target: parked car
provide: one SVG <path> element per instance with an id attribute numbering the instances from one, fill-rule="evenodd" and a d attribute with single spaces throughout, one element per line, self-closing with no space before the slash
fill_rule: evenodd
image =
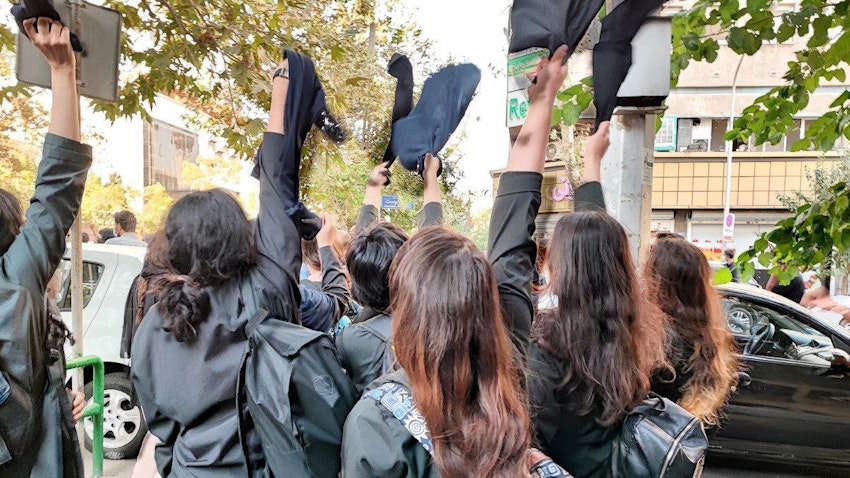
<path id="1" fill-rule="evenodd" d="M 111 459 L 135 458 L 138 452 L 147 429 L 138 406 L 135 402 L 129 370 L 130 360 L 120 357 L 120 348 L 124 319 L 125 304 L 134 278 L 140 273 L 146 249 L 141 247 L 120 246 L 85 243 L 83 247 L 83 346 L 85 355 L 97 355 L 104 361 L 105 369 L 104 425 L 104 457 Z M 61 265 L 63 273 L 63 293 L 59 303 L 63 318 L 68 326 L 72 328 L 70 289 L 70 253 L 66 253 Z M 93 425 L 91 419 L 87 418 L 84 423 L 86 435 L 86 445 L 90 450 Z M 91 372 L 87 371 L 85 377 L 87 398 L 91 400 Z M 71 345 L 66 343 L 66 355 L 71 356 Z"/>
<path id="2" fill-rule="evenodd" d="M 832 471 L 843 468 L 844 472 L 850 467 L 850 330 L 778 295 L 747 285 L 727 284 L 718 287 L 730 328 L 742 351 L 742 360 L 745 367 L 737 391 L 732 397 L 726 411 L 727 419 L 719 430 L 710 431 L 711 455 L 739 459 L 810 466 L 814 470 Z"/>

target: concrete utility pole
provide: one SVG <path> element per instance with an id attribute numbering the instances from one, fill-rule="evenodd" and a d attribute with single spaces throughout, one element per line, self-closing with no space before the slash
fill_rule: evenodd
<path id="1" fill-rule="evenodd" d="M 611 122 L 610 137 L 611 145 L 602 162 L 602 184 L 609 213 L 620 221 L 628 234 L 631 252 L 638 264 L 644 263 L 649 253 L 652 206 L 651 202 L 654 160 L 655 116 L 667 109 L 658 102 L 650 106 L 618 107 Z M 650 16 L 633 41 L 633 65 L 619 92 L 618 97 L 645 98 L 666 98 L 669 92 L 671 41 L 671 25 L 669 17 Z M 606 0 L 606 12 L 612 12 L 623 0 Z"/>
<path id="2" fill-rule="evenodd" d="M 632 254 L 640 265 L 648 256 L 650 240 L 651 204 L 654 158 L 655 112 L 639 108 L 619 108 L 611 122 L 610 136 L 611 145 L 603 158 L 601 171 L 603 190 L 605 195 L 608 212 L 622 224 L 627 233 Z"/>
<path id="3" fill-rule="evenodd" d="M 71 295 L 72 329 L 75 333 L 74 337 L 73 356 L 77 358 L 83 355 L 83 274 L 81 220 L 81 211 L 72 225 L 71 234 L 71 275 L 70 279 Z M 71 17 L 70 22 L 71 29 L 78 37 L 82 39 L 80 11 L 81 5 L 81 0 L 70 0 Z M 80 93 L 79 89 L 82 77 L 81 70 L 81 55 L 76 54 L 76 79 L 78 86 L 76 94 L 78 106 L 78 115 L 76 120 L 79 128 L 81 124 Z M 84 381 L 83 368 L 78 368 L 73 371 L 72 380 L 73 390 L 80 392 L 84 392 Z M 78 426 L 78 430 L 82 430 L 82 426 Z"/>

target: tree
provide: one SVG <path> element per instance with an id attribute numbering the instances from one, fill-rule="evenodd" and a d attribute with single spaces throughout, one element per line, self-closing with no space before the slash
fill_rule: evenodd
<path id="1" fill-rule="evenodd" d="M 133 189 L 124 185 L 120 176 L 114 173 L 105 179 L 91 172 L 87 180 L 83 198 L 81 214 L 82 224 L 92 225 L 96 229 L 113 226 L 114 222 L 114 214 L 124 209 L 129 209 L 130 199 L 137 194 Z"/>
<path id="2" fill-rule="evenodd" d="M 339 212 L 351 223 L 361 199 L 366 174 L 381 158 L 388 139 L 395 80 L 384 71 L 387 59 L 396 51 L 407 52 L 418 69 L 429 71 L 436 62 L 418 28 L 411 24 L 399 0 L 330 0 L 319 2 L 296 0 L 246 3 L 234 0 L 191 1 L 147 0 L 128 2 L 105 0 L 104 5 L 122 12 L 124 32 L 121 46 L 123 79 L 117 104 L 95 103 L 95 108 L 112 118 L 147 114 L 158 92 L 177 98 L 200 113 L 193 121 L 225 139 L 241 160 L 251 159 L 265 128 L 271 90 L 270 77 L 284 46 L 306 53 L 313 58 L 328 95 L 329 104 L 351 136 L 350 142 L 340 148 L 312 135 L 305 150 L 302 166 L 303 200 Z M 399 174 L 393 187 L 407 202 L 418 197 L 417 180 Z M 5 26 L 0 25 L 0 48 L 14 49 L 14 38 Z M 187 165 L 187 175 L 197 174 L 192 181 L 220 173 L 205 171 L 201 160 L 197 169 Z M 389 214 L 404 224 L 412 224 L 415 213 L 404 210 Z M 29 90 L 17 87 L 0 90 L 5 99 L 26 94 Z M 256 210 L 256 197 L 239 195 L 247 210 Z M 194 189 L 217 186 L 201 179 Z M 449 205 L 455 198 L 448 197 L 447 212 L 462 208 Z"/>
<path id="3" fill-rule="evenodd" d="M 11 193 L 26 207 L 34 191 L 37 166 L 36 159 L 40 150 L 35 145 L 39 144 L 37 136 L 40 130 L 46 127 L 46 113 L 37 103 L 31 102 L 20 96 L 10 96 L 0 104 L 0 185 Z M 0 54 L 0 77 L 11 77 L 12 70 L 8 55 Z"/>
<path id="4" fill-rule="evenodd" d="M 368 175 L 376 162 L 373 158 L 376 153 L 370 153 L 355 142 L 348 142 L 339 149 L 339 154 L 317 158 L 306 166 L 307 170 L 302 181 L 302 194 L 306 203 L 317 212 L 327 212 L 337 215 L 341 224 L 347 227 L 353 226 L 357 218 L 362 201 Z M 394 223 L 409 231 L 415 228 L 416 216 L 422 205 L 421 201 L 424 185 L 418 175 L 404 170 L 398 164 L 392 168 L 392 184 L 385 189 L 385 194 L 398 196 L 401 208 L 396 210 L 386 210 L 381 212 Z M 463 224 L 468 213 L 469 207 L 468 201 L 462 199 L 454 192 L 456 183 L 459 178 L 452 152 L 448 150 L 444 156 L 444 172 L 441 181 L 443 196 L 444 217 L 446 225 L 460 231 L 458 227 Z"/>
<path id="5" fill-rule="evenodd" d="M 95 102 L 95 108 L 113 119 L 124 116 L 146 115 L 159 92 L 181 98 L 189 107 L 206 114 L 196 119 L 225 139 L 244 159 L 251 156 L 264 129 L 270 99 L 272 70 L 281 59 L 284 46 L 304 52 L 313 58 L 322 77 L 333 109 L 344 117 L 346 125 L 368 136 L 372 122 L 386 122 L 390 116 L 377 116 L 370 100 L 372 91 L 392 88 L 388 79 L 375 74 L 394 51 L 427 52 L 417 28 L 404 21 L 405 15 L 395 0 L 331 0 L 320 2 L 301 0 L 282 0 L 274 2 L 243 2 L 235 0 L 188 1 L 152 0 L 129 2 L 106 0 L 103 4 L 123 14 L 122 67 L 127 73 L 120 87 L 118 103 L 112 104 Z M 14 50 L 14 37 L 6 26 L 0 25 L 0 48 Z M 20 88 L 2 90 L 5 97 L 23 93 Z M 364 118 L 373 118 L 365 124 L 357 124 Z"/>
<path id="6" fill-rule="evenodd" d="M 767 42 L 784 42 L 795 37 L 808 39 L 806 45 L 798 51 L 785 72 L 785 84 L 773 88 L 746 107 L 726 136 L 726 140 L 754 138 L 756 146 L 767 142 L 778 143 L 793 125 L 793 117 L 807 106 L 811 95 L 823 82 L 833 80 L 845 81 L 850 49 L 850 32 L 847 28 L 850 0 L 801 0 L 795 12 L 775 13 L 778 0 L 748 0 L 743 4 L 738 0 L 697 0 L 691 8 L 673 17 L 672 87 L 676 85 L 680 75 L 692 61 L 714 62 L 717 58 L 721 40 L 725 40 L 729 48 L 740 55 L 754 55 Z M 830 109 L 806 128 L 805 137 L 793 145 L 792 150 L 830 150 L 840 137 L 850 138 L 850 90 L 837 95 Z M 592 99 L 592 79 L 588 78 L 558 93 L 560 104 L 554 113 L 553 121 L 573 124 Z"/>
<path id="7" fill-rule="evenodd" d="M 258 189 L 248 187 L 251 164 L 237 158 L 229 158 L 215 157 L 213 158 L 198 158 L 195 163 L 187 162 L 183 163 L 182 177 L 192 190 L 205 190 L 215 188 L 223 188 L 233 192 L 249 216 L 256 216 L 258 209 Z"/>
<path id="8" fill-rule="evenodd" d="M 159 183 L 154 183 L 144 188 L 143 196 L 143 207 L 137 223 L 139 231 L 143 234 L 153 234 L 164 226 L 166 216 L 173 202 L 173 198 L 166 191 L 165 187 Z"/>

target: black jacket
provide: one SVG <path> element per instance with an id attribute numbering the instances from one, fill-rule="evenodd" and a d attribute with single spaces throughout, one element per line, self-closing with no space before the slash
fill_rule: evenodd
<path id="1" fill-rule="evenodd" d="M 322 281 L 318 289 L 303 284 L 299 287 L 302 301 L 300 306 L 301 322 L 303 326 L 321 332 L 326 332 L 331 329 L 348 309 L 350 295 L 345 275 L 332 247 L 326 246 L 319 249 L 322 272 Z"/>
<path id="2" fill-rule="evenodd" d="M 192 343 L 178 343 L 171 333 L 164 330 L 164 318 L 156 306 L 148 312 L 138 329 L 132 351 L 132 377 L 149 429 L 163 443 L 156 448 L 157 466 L 162 477 L 226 477 L 246 475 L 245 459 L 239 440 L 236 404 L 237 378 L 246 345 L 245 326 L 256 311 L 244 305 L 256 303 L 241 296 L 242 284 L 249 280 L 257 305 L 269 310 L 270 316 L 298 321 L 299 309 L 298 275 L 301 263 L 300 236 L 291 218 L 284 213 L 290 206 L 277 180 L 291 168 L 297 168 L 294 161 L 284 153 L 284 136 L 266 132 L 258 154 L 260 177 L 260 209 L 254 230 L 257 253 L 256 263 L 246 276 L 210 289 L 211 313 L 198 329 L 198 338 Z M 249 445 L 255 445 L 256 435 L 248 430 Z"/>
<path id="3" fill-rule="evenodd" d="M 65 237 L 79 209 L 91 159 L 91 147 L 49 133 L 44 140 L 43 158 L 39 166 L 34 195 L 26 212 L 26 222 L 10 247 L 0 258 L 0 370 L 12 389 L 12 394 L 0 406 L 0 476 L 21 477 L 77 477 L 83 475 L 79 446 L 72 422 L 70 404 L 64 388 L 65 369 L 63 353 L 51 365 L 45 344 L 48 332 L 45 290 L 65 251 Z"/>
<path id="4" fill-rule="evenodd" d="M 363 393 L 367 386 L 382 375 L 387 351 L 387 343 L 392 340 L 391 333 L 384 340 L 365 324 L 374 321 L 392 321 L 391 316 L 379 313 L 370 308 L 366 308 L 355 318 L 354 322 L 343 329 L 335 338 L 335 343 L 340 363 L 354 382 L 358 396 Z"/>
<path id="5" fill-rule="evenodd" d="M 340 362 L 354 382 L 358 393 L 361 394 L 367 386 L 381 375 L 386 353 L 386 342 L 363 326 L 362 323 L 372 319 L 385 320 L 390 316 L 366 307 L 358 315 L 351 324 L 346 327 L 336 336 L 335 341 L 339 356 Z M 417 228 L 422 228 L 434 226 L 441 226 L 443 222 L 443 213 L 442 204 L 435 202 L 426 203 L 417 216 Z M 378 211 L 374 206 L 364 205 L 361 210 L 355 229 L 358 233 L 364 231 L 377 222 L 378 216 Z"/>
<path id="6" fill-rule="evenodd" d="M 382 405 L 374 399 L 364 397 L 357 402 L 346 420 L 343 435 L 342 466 L 342 478 L 439 478 L 439 474 L 430 455 L 425 449 L 408 431 L 403 424 Z M 404 385 L 409 391 L 410 387 L 409 379 L 403 371 L 396 371 L 377 380 L 368 386 L 366 392 L 390 381 Z"/>

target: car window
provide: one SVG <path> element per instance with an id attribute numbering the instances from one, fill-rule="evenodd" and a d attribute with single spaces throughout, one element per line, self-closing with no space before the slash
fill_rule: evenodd
<path id="1" fill-rule="evenodd" d="M 743 351 L 745 355 L 769 357 L 798 361 L 821 366 L 829 366 L 833 353 L 833 342 L 829 337 L 805 323 L 795 316 L 782 310 L 774 309 L 767 306 L 732 297 L 724 297 L 723 307 L 730 329 L 739 343 L 743 345 Z"/>
<path id="2" fill-rule="evenodd" d="M 83 306 L 86 307 L 94 294 L 102 275 L 104 271 L 104 266 L 93 262 L 83 261 Z M 70 273 L 71 261 L 64 258 L 61 264 L 63 288 L 61 294 L 62 298 L 59 305 L 62 310 L 71 310 Z"/>

